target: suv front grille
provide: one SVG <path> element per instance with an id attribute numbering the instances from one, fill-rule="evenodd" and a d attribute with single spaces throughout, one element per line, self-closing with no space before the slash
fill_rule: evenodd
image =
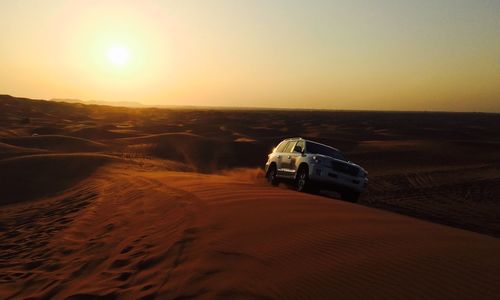
<path id="1" fill-rule="evenodd" d="M 337 160 L 333 160 L 332 163 L 332 169 L 339 172 L 353 176 L 357 176 L 359 173 L 359 168 L 343 162 Z"/>

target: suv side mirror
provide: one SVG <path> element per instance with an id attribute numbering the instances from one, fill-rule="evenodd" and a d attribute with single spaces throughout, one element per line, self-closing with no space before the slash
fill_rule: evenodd
<path id="1" fill-rule="evenodd" d="M 301 146 L 295 146 L 293 152 L 302 153 L 304 152 L 304 148 L 303 150 Z"/>

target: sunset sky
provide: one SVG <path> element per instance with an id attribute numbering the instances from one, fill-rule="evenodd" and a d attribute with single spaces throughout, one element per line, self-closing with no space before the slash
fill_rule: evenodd
<path id="1" fill-rule="evenodd" d="M 20 0 L 0 2 L 0 93 L 35 98 L 76 98 L 85 100 L 132 101 L 150 105 L 182 105 L 390 110 L 500 111 L 500 1 L 496 0 L 301 0 L 96 1 Z"/>

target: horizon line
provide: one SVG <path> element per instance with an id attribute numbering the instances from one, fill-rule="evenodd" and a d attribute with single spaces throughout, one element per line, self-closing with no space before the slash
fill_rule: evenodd
<path id="1" fill-rule="evenodd" d="M 152 108 L 163 109 L 187 109 L 230 110 L 239 110 L 276 111 L 296 111 L 335 112 L 376 112 L 399 113 L 459 113 L 482 114 L 500 114 L 500 111 L 455 111 L 433 110 L 387 110 L 365 109 L 347 109 L 325 108 L 292 108 L 278 107 L 226 106 L 218 106 L 208 105 L 204 106 L 198 105 L 180 105 L 176 104 L 160 105 L 150 105 L 139 102 L 131 101 L 118 101 L 96 100 L 84 100 L 73 98 L 58 98 L 42 99 L 26 97 L 20 97 L 7 94 L 0 94 L 0 98 L 5 96 L 17 99 L 25 99 L 30 100 L 63 103 L 73 104 L 92 105 L 116 107 L 142 109 L 148 109 Z"/>

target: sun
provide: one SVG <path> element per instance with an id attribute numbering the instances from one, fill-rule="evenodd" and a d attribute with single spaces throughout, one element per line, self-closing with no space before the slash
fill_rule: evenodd
<path id="1" fill-rule="evenodd" d="M 108 49 L 107 56 L 110 62 L 115 65 L 121 66 L 127 64 L 130 58 L 130 53 L 127 47 L 121 46 L 112 46 L 112 47 Z"/>

